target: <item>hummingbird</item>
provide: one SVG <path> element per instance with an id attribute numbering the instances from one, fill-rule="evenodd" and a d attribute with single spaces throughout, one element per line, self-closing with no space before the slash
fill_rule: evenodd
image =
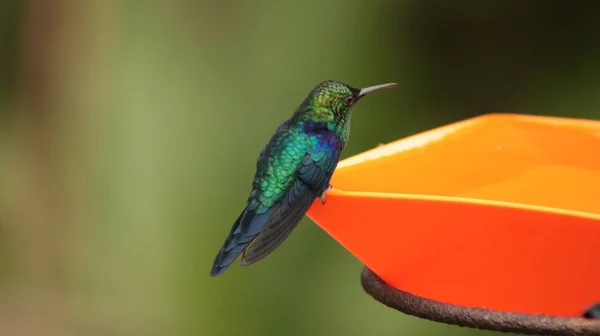
<path id="1" fill-rule="evenodd" d="M 291 233 L 317 198 L 325 205 L 325 193 L 331 189 L 330 180 L 349 138 L 352 112 L 357 103 L 363 97 L 378 90 L 397 86 L 395 82 L 358 89 L 335 80 L 327 80 L 315 86 L 289 119 L 282 123 L 259 154 L 251 190 L 244 209 L 236 220 L 215 259 L 210 274 L 211 278 L 220 275 L 242 254 L 241 265 L 250 265 L 264 258 L 279 246 Z"/>

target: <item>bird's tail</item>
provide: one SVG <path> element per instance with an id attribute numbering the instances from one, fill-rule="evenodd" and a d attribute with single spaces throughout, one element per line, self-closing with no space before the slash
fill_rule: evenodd
<path id="1" fill-rule="evenodd" d="M 258 215 L 253 211 L 249 211 L 245 209 L 236 220 L 232 227 L 231 231 L 216 257 L 210 272 L 210 276 L 213 277 L 220 275 L 225 272 L 228 268 L 248 246 L 258 234 L 268 219 L 268 213 Z"/>

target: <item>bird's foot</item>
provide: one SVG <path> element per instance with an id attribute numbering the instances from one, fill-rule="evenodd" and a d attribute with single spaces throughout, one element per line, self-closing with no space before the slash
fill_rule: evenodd
<path id="1" fill-rule="evenodd" d="M 377 146 L 377 148 L 384 146 L 384 144 L 383 143 L 379 143 Z"/>
<path id="2" fill-rule="evenodd" d="M 331 184 L 328 184 L 328 187 L 321 193 L 319 197 L 323 206 L 325 203 L 326 197 L 326 193 L 333 188 Z"/>

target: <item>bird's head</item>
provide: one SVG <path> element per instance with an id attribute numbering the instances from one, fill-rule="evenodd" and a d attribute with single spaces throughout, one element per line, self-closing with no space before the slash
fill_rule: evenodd
<path id="1" fill-rule="evenodd" d="M 333 80 L 327 80 L 314 87 L 303 104 L 305 106 L 304 113 L 305 118 L 320 122 L 338 124 L 349 122 L 352 110 L 359 100 L 366 95 L 375 91 L 396 86 L 396 83 L 391 83 L 373 86 L 361 89 L 354 88 L 341 82 Z"/>

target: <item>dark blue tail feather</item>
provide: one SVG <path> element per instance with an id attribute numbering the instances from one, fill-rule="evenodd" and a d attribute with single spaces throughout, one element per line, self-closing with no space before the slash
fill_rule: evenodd
<path id="1" fill-rule="evenodd" d="M 249 245 L 263 228 L 269 217 L 268 212 L 258 215 L 253 211 L 248 211 L 246 208 L 240 215 L 232 227 L 231 231 L 215 259 L 212 268 L 210 272 L 210 276 L 213 277 L 223 274 L 227 269 Z"/>

